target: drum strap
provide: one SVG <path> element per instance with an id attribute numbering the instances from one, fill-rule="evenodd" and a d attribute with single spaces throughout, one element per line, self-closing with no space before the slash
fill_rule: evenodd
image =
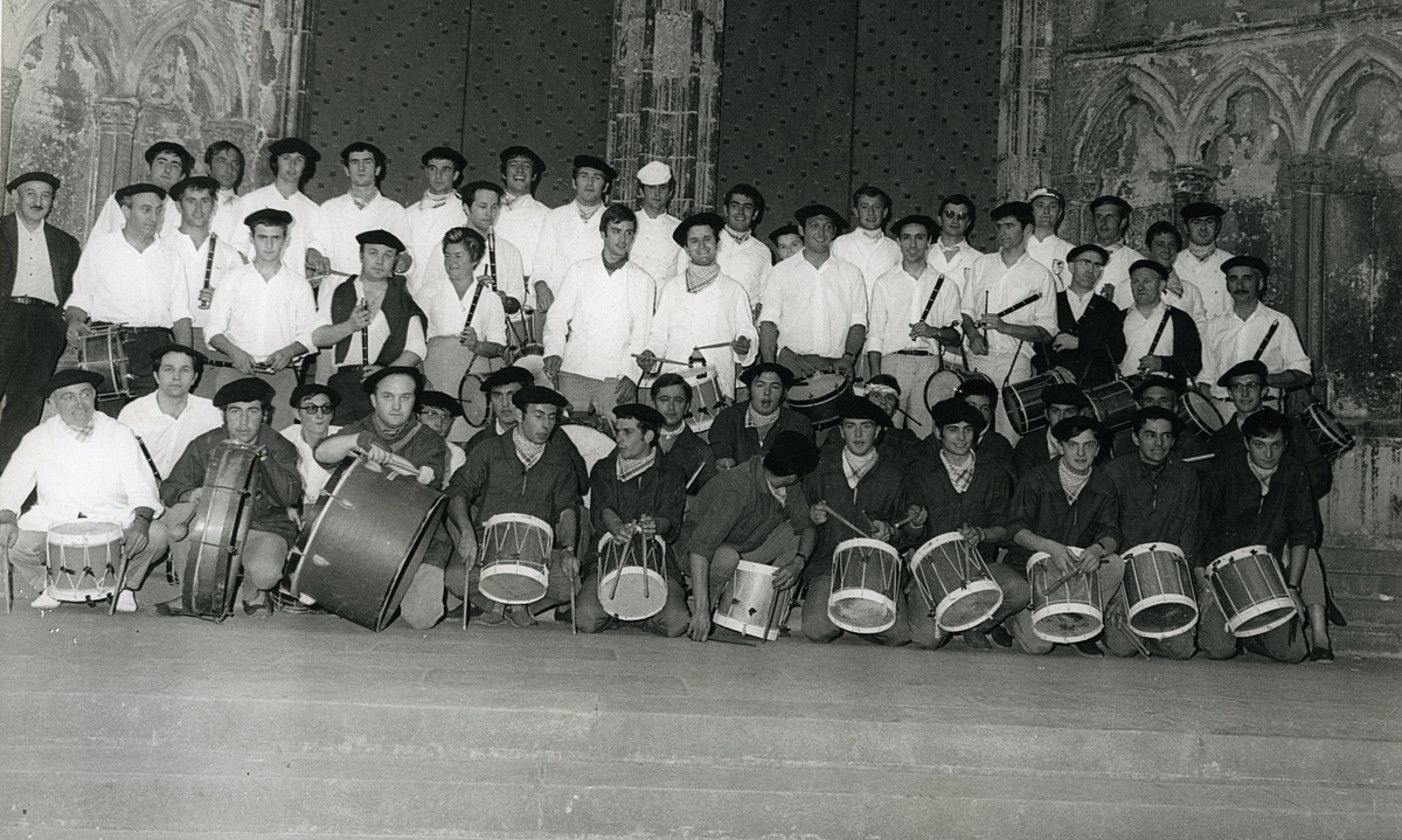
<path id="1" fill-rule="evenodd" d="M 1154 355 L 1159 342 L 1170 320 L 1170 313 L 1166 307 L 1165 311 L 1147 351 L 1147 355 Z"/>
<path id="2" fill-rule="evenodd" d="M 1253 355 L 1251 360 L 1256 361 L 1260 360 L 1275 334 L 1279 328 L 1279 320 L 1272 322 L 1263 339 Z"/>
<path id="3" fill-rule="evenodd" d="M 203 288 L 207 290 L 211 288 L 211 279 L 213 263 L 215 258 L 217 239 L 217 234 L 210 232 L 208 250 L 204 272 L 203 283 Z"/>

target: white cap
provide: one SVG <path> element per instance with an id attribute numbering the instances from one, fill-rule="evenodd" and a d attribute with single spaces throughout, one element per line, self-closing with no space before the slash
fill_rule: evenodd
<path id="1" fill-rule="evenodd" d="M 1045 186 L 1039 186 L 1030 193 L 1027 199 L 1028 204 L 1040 197 L 1053 197 L 1064 206 L 1065 202 L 1064 198 L 1060 192 Z"/>
<path id="2" fill-rule="evenodd" d="M 637 179 L 642 185 L 653 186 L 662 185 L 668 183 L 672 180 L 672 170 L 667 164 L 660 161 L 652 161 L 640 168 L 637 173 Z"/>

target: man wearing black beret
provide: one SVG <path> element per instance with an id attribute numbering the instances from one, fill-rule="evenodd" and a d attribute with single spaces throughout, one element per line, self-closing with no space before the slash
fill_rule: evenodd
<path id="1" fill-rule="evenodd" d="M 420 421 L 444 438 L 449 452 L 449 467 L 442 479 L 442 485 L 445 490 L 452 475 L 465 463 L 466 455 L 463 447 L 447 439 L 455 421 L 464 416 L 462 404 L 454 397 L 444 392 L 435 390 L 423 390 L 416 403 L 416 415 Z"/>
<path id="2" fill-rule="evenodd" d="M 749 399 L 721 410 L 709 430 L 708 439 L 719 469 L 725 470 L 744 462 L 755 455 L 768 452 L 777 435 L 785 431 L 793 431 L 813 439 L 812 422 L 786 405 L 785 396 L 794 379 L 788 367 L 774 363 L 763 363 L 748 368 L 740 377 L 749 390 Z"/>
<path id="3" fill-rule="evenodd" d="M 317 461 L 314 454 L 317 446 L 330 435 L 336 434 L 341 428 L 331 423 L 335 408 L 340 400 L 339 394 L 324 385 L 308 383 L 295 386 L 288 402 L 297 420 L 279 432 L 296 447 L 299 457 L 299 471 L 302 477 L 304 505 L 308 508 L 317 501 L 331 473 Z"/>
<path id="4" fill-rule="evenodd" d="M 170 141 L 158 141 L 144 151 L 144 159 L 148 167 L 147 181 L 167 192 L 180 180 L 190 174 L 194 161 L 193 155 L 181 144 Z M 98 237 L 119 232 L 123 229 L 125 221 L 118 197 L 114 194 L 105 201 L 96 221 L 87 238 L 86 244 L 90 247 Z M 162 220 L 155 235 L 162 237 L 175 231 L 181 220 L 173 196 L 163 194 L 161 203 L 164 208 Z"/>
<path id="5" fill-rule="evenodd" d="M 1227 415 L 1227 420 L 1210 438 L 1209 447 L 1216 455 L 1219 463 L 1224 463 L 1236 455 L 1245 444 L 1242 430 L 1246 420 L 1266 408 L 1264 401 L 1269 375 L 1263 362 L 1252 358 L 1238 363 L 1221 375 L 1216 384 L 1229 394 L 1231 411 Z M 1321 499 L 1328 494 L 1332 484 L 1332 473 L 1330 464 L 1301 422 L 1293 418 L 1287 418 L 1286 452 L 1304 466 L 1308 472 L 1315 500 Z"/>
<path id="6" fill-rule="evenodd" d="M 348 181 L 347 192 L 327 200 L 321 204 L 321 215 L 327 239 L 325 254 L 333 271 L 351 274 L 361 271 L 360 234 L 368 231 L 381 230 L 391 232 L 397 239 L 412 238 L 403 206 L 382 194 L 380 186 L 387 172 L 387 157 L 379 147 L 367 141 L 355 141 L 343 148 L 340 157 Z M 400 242 L 396 273 L 407 273 L 412 262 L 422 255 L 409 253 L 406 246 Z"/>
<path id="7" fill-rule="evenodd" d="M 1163 371 L 1173 376 L 1188 379 L 1195 377 L 1202 367 L 1201 342 L 1196 325 L 1188 312 L 1165 303 L 1163 295 L 1169 272 L 1165 266 L 1152 260 L 1142 259 L 1130 265 L 1129 282 L 1133 303 L 1121 311 L 1120 324 L 1125 350 L 1119 369 L 1123 376 L 1143 375 Z"/>
<path id="8" fill-rule="evenodd" d="M 1059 457 L 1060 449 L 1050 429 L 1063 419 L 1084 413 L 1091 414 L 1089 401 L 1080 387 L 1072 383 L 1053 383 L 1043 391 L 1042 400 L 1046 407 L 1047 428 L 1045 432 L 1028 434 L 1021 437 L 1014 448 L 1010 470 L 1015 478 L 1020 478 L 1038 466 Z"/>
<path id="9" fill-rule="evenodd" d="M 538 309 L 548 313 L 568 268 L 576 263 L 597 256 L 601 245 L 599 217 L 616 177 L 616 170 L 605 161 L 592 155 L 582 154 L 574 157 L 571 177 L 576 197 L 569 203 L 548 211 L 543 222 L 532 264 L 531 282 L 537 295 Z"/>
<path id="10" fill-rule="evenodd" d="M 1040 373 L 1059 366 L 1070 372 L 1082 386 L 1093 387 L 1115 378 L 1116 368 L 1125 354 L 1120 312 L 1110 300 L 1094 292 L 1109 257 L 1108 252 L 1096 245 L 1086 244 L 1071 249 L 1066 255 L 1070 278 L 1066 287 L 1056 293 L 1057 328 L 1050 344 L 1039 344 L 1034 352 L 1033 365 Z"/>
<path id="11" fill-rule="evenodd" d="M 304 275 L 315 287 L 331 268 L 327 256 L 330 235 L 326 228 L 321 207 L 302 191 L 313 176 L 321 154 L 300 138 L 289 137 L 277 140 L 268 147 L 268 160 L 275 181 L 240 197 L 237 215 L 242 220 L 257 211 L 270 208 L 290 213 L 294 221 L 288 231 L 287 244 L 282 259 L 293 272 Z M 248 229 L 239 227 L 235 244 L 252 258 L 251 240 Z"/>
<path id="12" fill-rule="evenodd" d="M 1225 210 L 1216 204 L 1206 200 L 1185 205 L 1180 214 L 1188 239 L 1187 247 L 1178 253 L 1171 267 L 1182 281 L 1195 285 L 1201 294 L 1206 324 L 1232 309 L 1232 299 L 1227 289 L 1221 265 L 1234 255 L 1217 246 Z"/>

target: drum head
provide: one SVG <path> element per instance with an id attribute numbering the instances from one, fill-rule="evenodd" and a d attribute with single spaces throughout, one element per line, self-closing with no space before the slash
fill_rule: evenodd
<path id="1" fill-rule="evenodd" d="M 539 567 L 506 562 L 490 564 L 482 569 L 478 590 L 486 597 L 501 604 L 530 604 L 543 598 L 547 589 L 547 576 Z"/>
<path id="2" fill-rule="evenodd" d="M 626 566 L 599 578 L 598 589 L 599 600 L 604 611 L 622 621 L 628 622 L 645 620 L 660 612 L 666 602 L 668 594 L 667 582 L 656 571 L 638 566 Z"/>
<path id="3" fill-rule="evenodd" d="M 946 597 L 936 609 L 936 622 L 939 627 L 949 632 L 963 632 L 987 621 L 1003 603 L 1004 597 L 1000 588 L 993 581 L 977 581 L 966 588 L 955 591 Z"/>
<path id="4" fill-rule="evenodd" d="M 935 372 L 927 379 L 924 390 L 924 399 L 928 411 L 939 402 L 954 396 L 958 388 L 965 380 L 975 375 L 970 373 L 953 369 L 943 369 Z"/>
<path id="5" fill-rule="evenodd" d="M 847 377 L 839 373 L 829 372 L 817 372 L 797 381 L 787 392 L 788 401 L 795 404 L 809 403 L 830 397 L 846 389 L 848 382 Z"/>
<path id="6" fill-rule="evenodd" d="M 1100 615 L 1087 612 L 1054 612 L 1038 617 L 1034 616 L 1033 632 L 1036 636 L 1046 641 L 1063 644 L 1072 644 L 1090 639 L 1099 634 L 1104 626 Z"/>
<path id="7" fill-rule="evenodd" d="M 1195 390 L 1188 390 L 1180 398 L 1180 405 L 1187 418 L 1205 434 L 1209 436 L 1224 426 L 1226 421 L 1214 401 Z"/>
<path id="8" fill-rule="evenodd" d="M 489 405 L 487 396 L 482 389 L 483 381 L 481 377 L 475 374 L 466 374 L 459 383 L 458 398 L 464 413 L 464 420 L 469 426 L 480 428 L 485 425 L 489 411 Z"/>
<path id="9" fill-rule="evenodd" d="M 1190 630 L 1198 621 L 1198 610 L 1195 603 L 1186 603 L 1182 600 L 1148 599 L 1136 605 L 1128 617 L 1128 621 L 1131 631 L 1144 638 L 1157 639 L 1165 638 Z M 1149 603 L 1146 601 L 1159 601 L 1158 603 Z"/>
<path id="10" fill-rule="evenodd" d="M 893 626 L 896 618 L 896 606 L 894 602 L 870 590 L 848 589 L 833 593 L 828 606 L 828 617 L 838 627 L 848 632 L 868 634 L 881 632 Z"/>

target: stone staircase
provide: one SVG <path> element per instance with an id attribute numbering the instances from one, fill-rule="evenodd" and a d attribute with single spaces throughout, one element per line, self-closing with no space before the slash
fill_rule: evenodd
<path id="1" fill-rule="evenodd" d="M 1336 653 L 1343 656 L 1402 658 L 1402 556 L 1395 552 L 1338 548 L 1324 548 L 1321 553 L 1336 602 L 1348 621 L 1348 626 L 1330 628 Z"/>

